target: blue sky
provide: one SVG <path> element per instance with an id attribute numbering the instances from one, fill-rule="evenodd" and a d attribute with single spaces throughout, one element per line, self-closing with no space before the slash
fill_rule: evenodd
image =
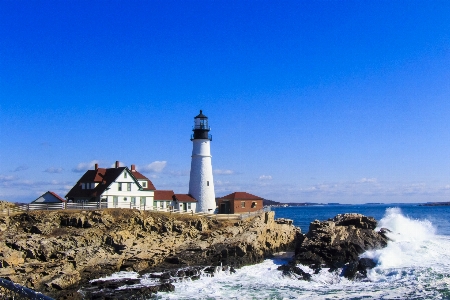
<path id="1" fill-rule="evenodd" d="M 117 160 L 128 166 L 134 164 L 153 181 L 157 189 L 172 189 L 178 193 L 188 193 L 191 146 L 190 136 L 194 117 L 201 108 L 209 118 L 213 140 L 211 146 L 216 195 L 221 196 L 236 191 L 245 191 L 270 199 L 285 202 L 338 202 L 342 203 L 450 201 L 450 1 L 278 1 L 170 1 L 6 1 L 0 3 L 0 200 L 29 202 L 50 189 L 63 197 L 84 172 L 96 162 L 107 168 Z"/>

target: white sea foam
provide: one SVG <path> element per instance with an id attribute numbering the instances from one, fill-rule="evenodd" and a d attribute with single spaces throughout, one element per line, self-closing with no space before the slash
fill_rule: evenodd
<path id="1" fill-rule="evenodd" d="M 302 269 L 312 275 L 312 280 L 308 282 L 294 278 L 283 277 L 282 272 L 277 270 L 278 266 L 286 262 L 282 259 L 269 259 L 257 265 L 243 267 L 234 273 L 226 271 L 218 271 L 212 276 L 205 274 L 198 281 L 186 280 L 174 283 L 176 292 L 156 294 L 158 299 L 364 299 L 450 299 L 450 237 L 435 235 L 435 231 L 431 223 L 426 220 L 413 220 L 403 215 L 399 209 L 388 209 L 384 217 L 379 221 L 379 228 L 384 227 L 393 231 L 388 234 L 391 240 L 386 248 L 367 252 L 361 256 L 373 258 L 377 262 L 377 266 L 368 272 L 368 278 L 363 280 L 349 280 L 341 276 L 339 271 L 331 272 L 327 269 L 323 269 L 317 274 L 307 267 L 299 265 Z M 116 273 L 116 277 L 126 276 L 135 277 L 132 273 Z M 150 284 L 144 276 L 140 284 Z"/>

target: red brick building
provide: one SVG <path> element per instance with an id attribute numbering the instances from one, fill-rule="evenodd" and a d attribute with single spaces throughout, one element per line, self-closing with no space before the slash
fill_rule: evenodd
<path id="1" fill-rule="evenodd" d="M 244 213 L 257 211 L 263 208 L 263 198 L 250 194 L 246 192 L 236 192 L 216 199 L 217 207 L 218 205 L 219 214 L 227 214 Z"/>

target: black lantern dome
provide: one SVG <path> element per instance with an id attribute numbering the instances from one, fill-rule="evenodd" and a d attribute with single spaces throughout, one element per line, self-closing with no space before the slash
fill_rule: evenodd
<path id="1" fill-rule="evenodd" d="M 196 139 L 207 139 L 212 140 L 212 136 L 209 134 L 210 128 L 208 124 L 208 117 L 203 114 L 201 109 L 200 114 L 195 117 L 194 120 L 194 127 L 193 129 L 194 133 L 191 137 L 191 140 Z"/>

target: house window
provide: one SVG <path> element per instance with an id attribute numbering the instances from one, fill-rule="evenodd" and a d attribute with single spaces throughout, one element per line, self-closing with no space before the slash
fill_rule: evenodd
<path id="1" fill-rule="evenodd" d="M 160 208 L 164 208 L 164 201 L 160 201 Z"/>
<path id="2" fill-rule="evenodd" d="M 81 185 L 82 189 L 85 189 L 85 183 L 82 183 Z"/>
<path id="3" fill-rule="evenodd" d="M 245 201 L 241 201 L 241 208 L 245 208 Z"/>
<path id="4" fill-rule="evenodd" d="M 122 191 L 122 183 L 118 183 L 118 191 Z"/>
<path id="5" fill-rule="evenodd" d="M 127 178 L 127 172 L 125 170 L 124 174 L 124 178 Z"/>
<path id="6" fill-rule="evenodd" d="M 191 209 L 191 203 L 188 203 L 187 206 L 188 209 Z"/>
<path id="7" fill-rule="evenodd" d="M 153 203 L 153 207 L 157 207 L 157 202 L 159 201 L 154 201 Z"/>
<path id="8" fill-rule="evenodd" d="M 131 197 L 131 205 L 135 206 L 136 204 L 136 197 Z"/>
<path id="9" fill-rule="evenodd" d="M 113 205 L 116 206 L 118 205 L 118 197 L 117 196 L 113 196 Z"/>
<path id="10" fill-rule="evenodd" d="M 146 197 L 140 197 L 140 204 L 141 206 L 145 206 L 146 204 Z"/>
<path id="11" fill-rule="evenodd" d="M 127 183 L 127 191 L 131 191 L 131 183 Z"/>
<path id="12" fill-rule="evenodd" d="M 124 196 L 123 201 L 127 201 L 127 197 L 125 197 Z"/>
<path id="13" fill-rule="evenodd" d="M 166 201 L 166 207 L 169 207 L 170 205 L 170 201 Z"/>
<path id="14" fill-rule="evenodd" d="M 143 180 L 142 185 L 145 189 L 147 187 L 147 183 L 148 182 L 144 181 Z"/>

